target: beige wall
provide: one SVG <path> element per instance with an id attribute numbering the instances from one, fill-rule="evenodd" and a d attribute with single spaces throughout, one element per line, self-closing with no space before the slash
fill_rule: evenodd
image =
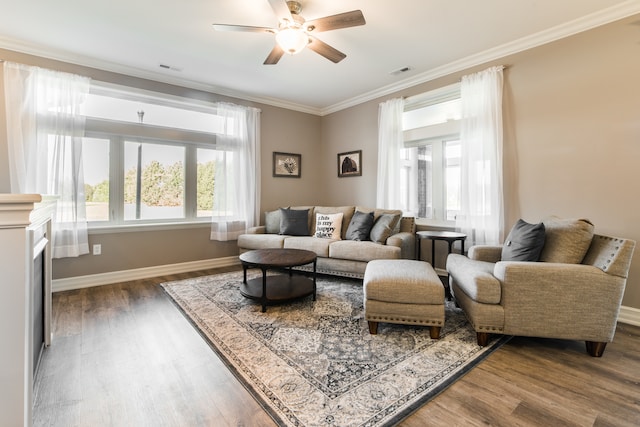
<path id="1" fill-rule="evenodd" d="M 552 214 L 564 217 L 587 217 L 595 223 L 597 232 L 640 240 L 640 202 L 638 198 L 640 177 L 640 31 L 639 15 L 401 91 L 395 94 L 322 117 L 256 104 L 262 111 L 262 211 L 286 205 L 320 204 L 331 205 L 354 204 L 374 206 L 377 159 L 377 114 L 379 102 L 397 96 L 409 96 L 456 82 L 463 75 L 497 64 L 505 64 L 505 156 L 506 232 L 519 216 L 532 223 Z M 53 268 L 57 278 L 203 259 L 237 253 L 232 245 L 209 241 L 207 227 L 198 229 L 91 235 L 91 243 L 102 243 L 104 255 L 56 261 Z M 0 50 L 3 58 L 88 75 L 96 79 L 211 100 L 225 99 L 217 95 L 26 56 Z M 271 160 L 273 150 L 303 154 L 301 179 L 272 177 Z M 337 178 L 337 153 L 363 149 L 363 177 Z M 640 252 L 639 248 L 634 258 L 623 305 L 640 309 Z M 0 148 L 0 190 L 7 192 L 6 153 Z M 6 147 L 6 141 L 0 140 L 0 147 Z"/>
<path id="2" fill-rule="evenodd" d="M 319 188 L 325 172 L 323 166 L 318 160 L 321 156 L 323 149 L 321 142 L 321 118 L 317 116 L 275 108 L 263 107 L 263 113 L 261 117 L 262 141 L 262 160 L 261 167 L 262 171 L 261 202 L 262 211 L 268 211 L 279 207 L 293 205 L 310 205 L 319 204 L 323 199 L 323 195 Z M 273 170 L 272 165 L 273 152 L 281 152 L 301 154 L 301 178 L 279 177 L 272 177 Z"/>
<path id="3" fill-rule="evenodd" d="M 365 173 L 362 178 L 348 178 L 362 182 L 344 185 L 345 179 L 327 178 L 330 203 L 339 204 L 348 200 L 369 205 L 375 202 L 375 179 L 377 106 L 381 101 L 395 97 L 412 95 L 458 81 L 460 76 L 496 64 L 506 64 L 504 106 L 505 128 L 504 166 L 507 232 L 519 217 L 531 222 L 536 222 L 549 215 L 590 218 L 596 227 L 596 232 L 633 239 L 640 242 L 640 31 L 638 15 L 614 23 L 449 76 L 327 116 L 323 120 L 323 144 L 332 152 L 324 154 L 328 162 L 336 150 L 355 147 L 365 150 Z M 640 309 L 640 246 L 635 254 L 622 305 Z"/>
<path id="4" fill-rule="evenodd" d="M 210 227 L 204 226 L 193 228 L 186 228 L 158 231 L 144 231 L 98 234 L 90 234 L 89 239 L 90 248 L 94 244 L 102 244 L 102 254 L 98 256 L 90 255 L 85 255 L 75 258 L 54 259 L 53 271 L 54 279 L 82 276 L 156 266 L 167 265 L 200 260 L 233 256 L 238 254 L 236 241 L 222 242 L 215 242 L 210 240 Z"/>

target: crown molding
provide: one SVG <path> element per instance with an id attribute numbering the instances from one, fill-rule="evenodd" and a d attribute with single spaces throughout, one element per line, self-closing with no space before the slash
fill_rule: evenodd
<path id="1" fill-rule="evenodd" d="M 546 30 L 461 59 L 378 89 L 360 95 L 322 109 L 320 114 L 323 116 L 373 100 L 457 72 L 539 46 L 622 19 L 640 12 L 640 2 L 636 0 L 630 0 L 620 4 Z"/>
<path id="2" fill-rule="evenodd" d="M 629 0 L 617 5 L 552 28 L 461 59 L 414 76 L 323 108 L 318 108 L 269 97 L 262 97 L 231 89 L 207 84 L 162 73 L 150 71 L 84 56 L 76 55 L 66 51 L 53 49 L 7 38 L 0 37 L 0 48 L 97 69 L 207 92 L 248 101 L 320 116 L 324 116 L 348 108 L 454 73 L 513 54 L 564 38 L 635 14 L 640 13 L 640 2 L 636 0 Z"/>

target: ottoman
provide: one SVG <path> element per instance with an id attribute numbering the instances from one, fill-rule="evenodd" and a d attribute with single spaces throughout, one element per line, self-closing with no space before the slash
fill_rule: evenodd
<path id="1" fill-rule="evenodd" d="M 365 318 L 368 322 L 370 334 L 377 334 L 378 322 L 401 324 L 430 326 L 430 335 L 432 339 L 438 339 L 445 320 L 444 291 L 444 286 L 430 264 L 422 261 L 394 259 L 396 260 L 373 260 L 368 263 L 365 271 L 363 283 L 364 291 L 364 304 Z"/>

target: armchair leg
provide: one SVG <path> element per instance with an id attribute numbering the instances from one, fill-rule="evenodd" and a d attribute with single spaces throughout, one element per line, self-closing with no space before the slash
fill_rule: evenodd
<path id="1" fill-rule="evenodd" d="M 489 339 L 489 333 L 483 332 L 477 332 L 477 342 L 479 346 L 483 347 L 487 346 Z"/>
<path id="2" fill-rule="evenodd" d="M 607 342 L 599 342 L 585 341 L 586 345 L 586 349 L 589 355 L 593 357 L 602 357 L 602 356 L 604 352 Z"/>
<path id="3" fill-rule="evenodd" d="M 430 338 L 433 339 L 439 339 L 440 337 L 440 333 L 441 327 L 435 326 L 430 326 Z"/>
<path id="4" fill-rule="evenodd" d="M 368 325 L 370 334 L 374 335 L 377 334 L 378 324 L 378 322 L 372 321 L 368 321 Z"/>

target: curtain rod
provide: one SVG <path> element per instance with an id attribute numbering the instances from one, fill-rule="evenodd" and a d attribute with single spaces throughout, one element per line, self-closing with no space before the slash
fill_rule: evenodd
<path id="1" fill-rule="evenodd" d="M 449 85 L 428 91 L 428 92 L 432 92 L 442 90 L 446 91 L 449 86 L 452 86 L 460 83 L 462 79 L 460 79 L 455 82 Z M 402 96 L 402 99 L 406 100 L 410 100 L 412 98 L 419 98 L 419 97 L 424 94 L 416 94 L 418 95 Z M 498 67 L 502 67 L 503 70 L 509 68 L 509 65 L 496 65 L 488 68 Z"/>

